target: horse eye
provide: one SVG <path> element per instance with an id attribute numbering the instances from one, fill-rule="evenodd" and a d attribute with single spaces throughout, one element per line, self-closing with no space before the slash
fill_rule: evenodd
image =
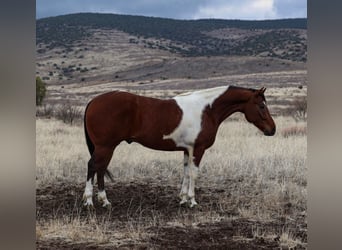
<path id="1" fill-rule="evenodd" d="M 265 105 L 260 105 L 260 108 L 263 109 L 265 108 Z"/>

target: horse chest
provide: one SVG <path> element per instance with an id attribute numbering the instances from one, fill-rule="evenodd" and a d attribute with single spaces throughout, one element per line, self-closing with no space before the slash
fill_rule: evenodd
<path id="1" fill-rule="evenodd" d="M 184 147 L 192 146 L 201 130 L 202 118 L 202 114 L 204 109 L 204 105 L 199 101 L 193 100 L 189 100 L 182 98 L 176 99 L 177 105 L 181 108 L 182 112 L 182 117 L 180 122 L 176 128 L 168 135 L 164 135 L 162 139 L 172 139 L 177 146 Z"/>

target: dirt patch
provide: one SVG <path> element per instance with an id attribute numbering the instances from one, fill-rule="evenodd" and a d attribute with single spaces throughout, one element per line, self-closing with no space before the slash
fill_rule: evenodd
<path id="1" fill-rule="evenodd" d="M 172 219 L 182 214 L 192 213 L 195 209 L 196 212 L 203 212 L 219 208 L 219 204 L 220 194 L 228 197 L 230 195 L 222 189 L 206 189 L 200 188 L 196 189 L 197 199 L 201 201 L 201 205 L 194 209 L 184 206 L 180 206 L 178 195 L 179 192 L 178 187 L 169 185 L 162 186 L 154 183 L 142 184 L 132 182 L 123 184 L 109 184 L 107 190 L 107 196 L 112 205 L 110 212 L 111 217 L 116 220 L 125 221 L 129 218 L 132 219 L 142 219 L 146 220 L 150 219 L 157 214 L 159 218 L 168 219 Z M 73 214 L 77 213 L 81 216 L 88 216 L 88 211 L 83 207 L 82 198 L 84 186 L 79 184 L 60 184 L 58 185 L 50 185 L 36 190 L 37 200 L 36 207 L 37 213 L 41 219 L 53 219 L 64 216 L 67 214 Z M 102 208 L 94 195 L 94 213 L 98 216 L 108 216 L 108 209 Z M 236 211 L 229 210 L 217 211 L 222 215 L 232 216 L 236 215 Z M 94 193 L 98 192 L 95 187 Z"/>
<path id="2" fill-rule="evenodd" d="M 158 228 L 158 237 L 152 237 L 151 241 L 160 248 L 169 247 L 176 249 L 237 249 L 271 249 L 279 247 L 279 239 L 275 237 L 274 239 L 265 239 L 262 237 L 254 239 L 251 228 L 249 225 L 239 221 L 224 221 L 211 224 L 201 224 L 194 228 L 171 227 L 167 228 Z M 241 235 L 238 237 L 236 235 L 237 229 Z"/>
<path id="3" fill-rule="evenodd" d="M 95 215 L 97 223 L 101 223 L 105 220 L 108 224 L 106 234 L 113 235 L 125 230 L 134 225 L 136 229 L 135 234 L 144 235 L 138 239 L 130 239 L 133 233 L 121 234 L 120 239 L 115 245 L 112 240 L 104 243 L 74 241 L 61 237 L 37 237 L 37 249 L 158 249 L 162 248 L 173 249 L 278 249 L 283 245 L 281 235 L 285 227 L 292 232 L 292 236 L 299 239 L 301 243 L 296 245 L 297 249 L 304 249 L 307 239 L 305 217 L 298 215 L 295 221 L 284 218 L 276 218 L 269 221 L 258 221 L 239 217 L 238 209 L 239 205 L 234 203 L 234 199 L 230 199 L 231 195 L 229 189 L 214 188 L 200 188 L 196 189 L 197 198 L 200 205 L 194 209 L 184 206 L 180 206 L 178 196 L 179 186 L 165 185 L 151 181 L 150 183 L 119 183 L 107 185 L 107 195 L 112 204 L 111 210 L 103 209 L 94 197 L 95 209 L 90 211 L 82 206 L 83 185 L 63 183 L 38 188 L 36 192 L 36 200 L 37 222 L 43 223 L 66 217 L 71 218 L 78 217 L 87 224 Z M 230 204 L 225 204 L 223 209 L 223 202 L 228 202 L 232 200 Z"/>

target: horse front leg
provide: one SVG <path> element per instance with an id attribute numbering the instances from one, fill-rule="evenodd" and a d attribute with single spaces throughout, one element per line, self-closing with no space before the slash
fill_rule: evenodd
<path id="1" fill-rule="evenodd" d="M 193 207 L 198 204 L 195 199 L 195 182 L 197 178 L 199 169 L 199 165 L 202 157 L 204 153 L 205 149 L 201 147 L 195 147 L 193 154 L 193 157 L 189 158 L 189 180 L 188 197 L 190 200 L 190 207 Z"/>
<path id="2" fill-rule="evenodd" d="M 191 147 L 189 147 L 185 153 L 184 151 L 184 174 L 180 196 L 181 199 L 180 204 L 182 204 L 186 203 L 190 200 L 190 207 L 193 207 L 198 204 L 195 199 L 195 182 L 197 178 L 199 162 L 204 152 L 204 150 L 198 151 L 200 150 L 196 149 L 195 150 Z M 198 161 L 196 160 L 196 156 L 199 159 Z M 195 156 L 194 152 L 197 155 Z"/>
<path id="3" fill-rule="evenodd" d="M 184 159 L 183 163 L 184 167 L 184 173 L 181 190 L 179 195 L 181 199 L 180 203 L 181 205 L 187 202 L 188 200 L 189 179 L 189 153 L 186 151 L 184 151 Z"/>

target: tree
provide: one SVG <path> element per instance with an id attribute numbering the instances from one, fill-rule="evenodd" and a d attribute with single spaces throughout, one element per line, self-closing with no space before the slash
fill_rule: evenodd
<path id="1" fill-rule="evenodd" d="M 41 105 L 46 93 L 46 83 L 42 81 L 40 77 L 36 77 L 36 105 Z"/>

